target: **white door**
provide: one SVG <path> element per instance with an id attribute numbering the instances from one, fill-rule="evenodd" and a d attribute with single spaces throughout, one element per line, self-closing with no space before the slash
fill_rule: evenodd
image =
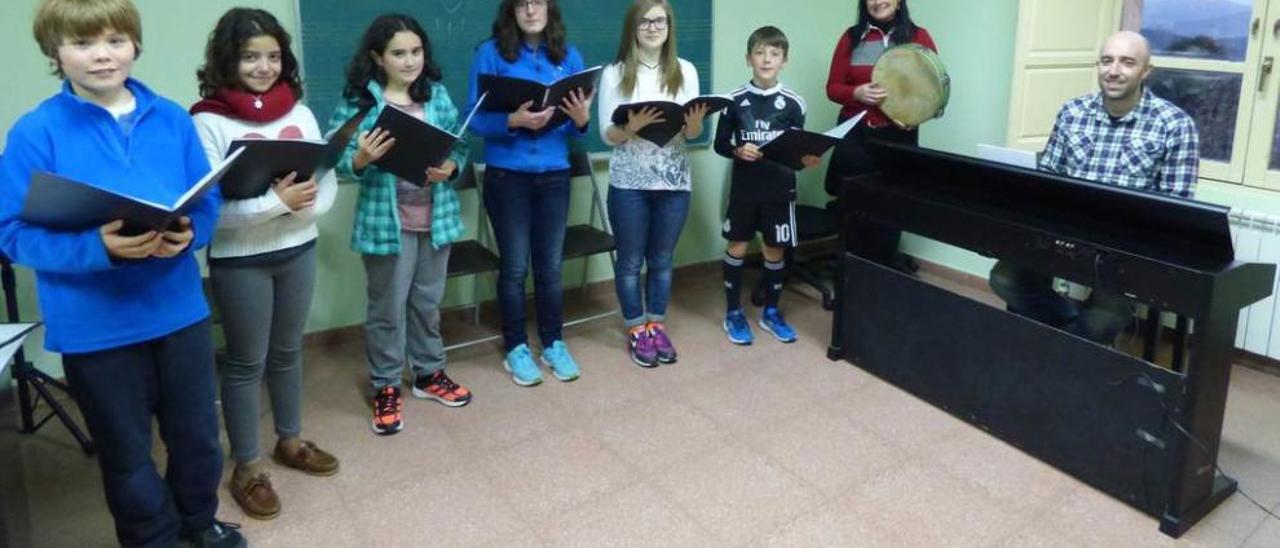
<path id="1" fill-rule="evenodd" d="M 1096 90 L 1096 65 L 1100 43 L 1118 27 L 1119 7 L 1117 0 L 1020 0 L 1009 121 L 1006 146 L 1038 151 L 1044 148 L 1059 108 L 1067 100 Z"/>

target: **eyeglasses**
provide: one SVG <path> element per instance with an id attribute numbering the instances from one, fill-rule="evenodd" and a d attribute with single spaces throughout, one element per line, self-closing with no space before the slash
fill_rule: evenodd
<path id="1" fill-rule="evenodd" d="M 548 4 L 548 0 L 519 0 L 515 3 L 516 9 L 531 9 L 529 8 L 539 9 L 546 8 Z"/>
<path id="2" fill-rule="evenodd" d="M 643 30 L 647 29 L 656 30 L 663 30 L 667 28 L 669 22 L 667 17 L 663 16 L 662 17 L 652 18 L 642 18 L 637 25 L 639 29 Z"/>

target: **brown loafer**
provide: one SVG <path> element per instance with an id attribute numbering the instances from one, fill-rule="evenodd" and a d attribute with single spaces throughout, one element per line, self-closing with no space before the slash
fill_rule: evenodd
<path id="1" fill-rule="evenodd" d="M 287 454 L 280 445 L 277 445 L 274 454 L 275 459 L 281 464 L 296 469 L 313 476 L 330 476 L 335 474 L 339 471 L 340 465 L 339 461 L 335 456 L 320 449 L 311 441 L 302 441 L 298 450 L 291 455 Z"/>
<path id="2" fill-rule="evenodd" d="M 229 483 L 228 488 L 233 498 L 240 506 L 247 516 L 260 520 L 269 520 L 278 516 L 281 510 L 281 504 L 278 497 L 271 484 L 269 474 L 264 472 L 245 478 L 237 477 L 234 473 Z"/>

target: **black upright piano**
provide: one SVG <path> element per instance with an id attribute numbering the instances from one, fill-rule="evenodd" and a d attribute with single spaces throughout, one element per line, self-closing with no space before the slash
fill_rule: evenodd
<path id="1" fill-rule="evenodd" d="M 1177 538 L 1237 488 L 1216 466 L 1239 310 L 1272 294 L 1275 265 L 1235 262 L 1226 208 L 876 140 L 869 144 L 876 172 L 844 181 L 842 201 L 847 234 L 838 308 L 833 321 L 831 357 L 848 361 L 1160 520 L 1160 531 Z M 863 258 L 857 242 L 857 226 L 887 225 L 993 257 L 1036 268 L 1060 278 L 1117 293 L 1190 320 L 1190 334 L 1176 364 L 1164 367 L 954 293 Z"/>

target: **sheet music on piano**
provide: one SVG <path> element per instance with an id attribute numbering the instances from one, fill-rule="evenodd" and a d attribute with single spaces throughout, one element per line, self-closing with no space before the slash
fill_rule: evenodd
<path id="1" fill-rule="evenodd" d="M 1037 169 L 1038 154 L 1034 152 L 1020 149 L 984 144 L 979 143 L 977 147 L 977 158 L 1030 169 Z"/>
<path id="2" fill-rule="evenodd" d="M 3 373 L 12 361 L 14 355 L 20 349 L 25 338 L 37 327 L 42 324 L 38 323 L 16 323 L 0 324 L 0 373 Z"/>

